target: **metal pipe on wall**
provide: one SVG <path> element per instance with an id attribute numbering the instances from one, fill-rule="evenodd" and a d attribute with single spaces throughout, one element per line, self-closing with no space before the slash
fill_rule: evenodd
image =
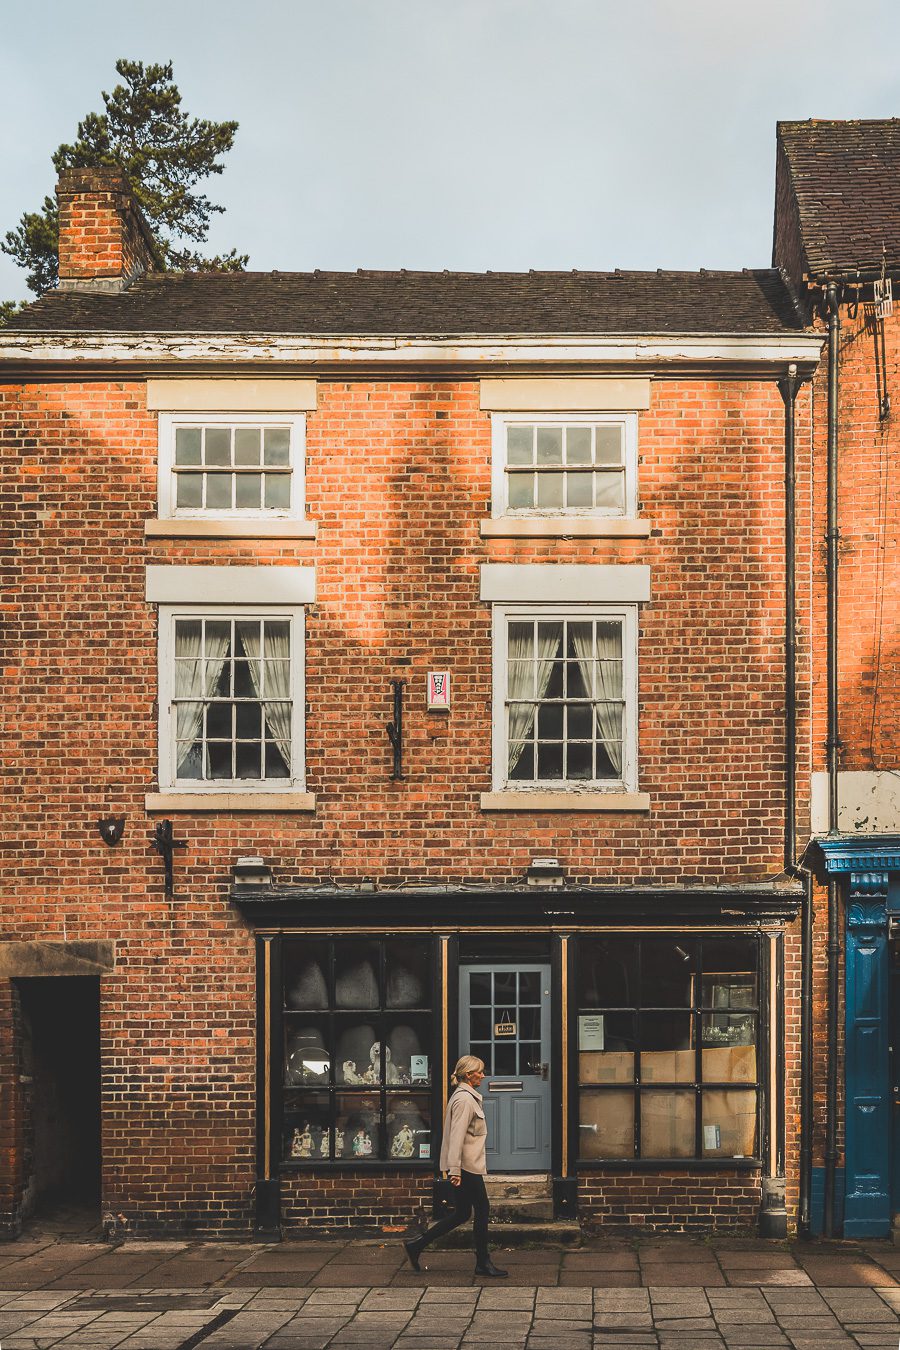
<path id="1" fill-rule="evenodd" d="M 838 763 L 839 745 L 838 688 L 838 556 L 839 534 L 837 519 L 838 491 L 838 408 L 839 388 L 840 290 L 836 282 L 830 280 L 826 287 L 825 303 L 828 326 L 827 485 L 826 555 L 827 613 L 826 654 L 827 676 L 827 752 L 829 819 L 829 835 L 838 833 Z M 835 1235 L 835 1192 L 837 1149 L 837 1063 L 840 936 L 838 882 L 829 874 L 828 887 L 828 933 L 827 956 L 828 968 L 826 1119 L 824 1194 L 824 1233 L 827 1238 Z"/>

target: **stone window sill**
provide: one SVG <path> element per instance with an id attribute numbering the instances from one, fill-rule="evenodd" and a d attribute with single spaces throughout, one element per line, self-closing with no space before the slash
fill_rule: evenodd
<path id="1" fill-rule="evenodd" d="M 482 811 L 551 812 L 645 812 L 650 810 L 650 796 L 644 793 L 609 792 L 530 791 L 495 791 L 481 794 L 480 803 Z"/>
<path id="2" fill-rule="evenodd" d="M 186 519 L 168 520 L 154 519 L 145 521 L 144 529 L 145 537 L 180 538 L 208 538 L 219 539 L 240 538 L 263 539 L 272 538 L 315 539 L 317 535 L 317 525 L 316 521 L 274 520 L 220 520 Z"/>
<path id="3" fill-rule="evenodd" d="M 480 533 L 482 538 L 553 538 L 576 537 L 601 538 L 646 538 L 651 534 L 651 523 L 645 520 L 595 517 L 504 517 L 493 519 L 485 519 L 480 522 Z"/>
<path id="4" fill-rule="evenodd" d="M 148 813 L 202 813 L 221 812 L 310 813 L 315 811 L 316 803 L 315 794 L 306 792 L 224 792 L 220 793 L 200 792 L 176 792 L 149 793 L 145 797 L 145 808 Z"/>

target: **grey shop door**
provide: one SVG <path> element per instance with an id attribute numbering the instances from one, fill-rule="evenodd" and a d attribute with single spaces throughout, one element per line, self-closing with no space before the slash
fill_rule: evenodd
<path id="1" fill-rule="evenodd" d="M 459 1053 L 476 1055 L 485 1062 L 486 1077 L 481 1087 L 488 1133 L 487 1161 L 489 1171 L 548 1171 L 551 1164 L 550 965 L 493 964 L 460 966 L 460 1020 Z"/>

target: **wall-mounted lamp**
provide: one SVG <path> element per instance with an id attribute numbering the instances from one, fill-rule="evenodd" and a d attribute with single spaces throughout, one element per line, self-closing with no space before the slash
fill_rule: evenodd
<path id="1" fill-rule="evenodd" d="M 115 847 L 122 839 L 126 817 L 124 815 L 115 817 L 111 816 L 100 818 L 96 821 L 96 826 L 104 843 L 109 847 Z"/>
<path id="2" fill-rule="evenodd" d="M 232 868 L 233 884 L 239 887 L 263 887 L 272 885 L 272 871 L 261 856 L 244 856 L 238 858 Z"/>
<path id="3" fill-rule="evenodd" d="M 536 886 L 548 888 L 559 888 L 563 886 L 566 873 L 556 857 L 534 857 L 525 870 L 526 881 L 529 886 Z"/>

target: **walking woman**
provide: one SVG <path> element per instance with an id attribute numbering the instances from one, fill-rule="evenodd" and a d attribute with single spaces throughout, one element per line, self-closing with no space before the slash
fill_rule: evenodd
<path id="1" fill-rule="evenodd" d="M 419 1259 L 425 1247 L 465 1222 L 474 1211 L 474 1243 L 476 1258 L 475 1275 L 505 1278 L 509 1273 L 493 1264 L 488 1249 L 488 1227 L 490 1208 L 485 1185 L 487 1129 L 482 1100 L 478 1089 L 485 1076 L 484 1061 L 470 1055 L 460 1058 L 451 1077 L 455 1090 L 449 1100 L 445 1117 L 440 1162 L 440 1170 L 449 1172 L 455 1206 L 452 1214 L 436 1222 L 419 1238 L 403 1243 L 413 1270 L 420 1270 Z"/>

